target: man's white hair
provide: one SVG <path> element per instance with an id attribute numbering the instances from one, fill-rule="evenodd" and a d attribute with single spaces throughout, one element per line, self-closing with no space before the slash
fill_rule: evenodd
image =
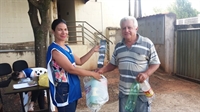
<path id="1" fill-rule="evenodd" d="M 127 16 L 127 17 L 122 18 L 120 22 L 120 26 L 122 29 L 122 23 L 128 20 L 134 21 L 133 22 L 133 26 L 137 28 L 138 27 L 138 23 L 135 17 L 131 16 Z"/>

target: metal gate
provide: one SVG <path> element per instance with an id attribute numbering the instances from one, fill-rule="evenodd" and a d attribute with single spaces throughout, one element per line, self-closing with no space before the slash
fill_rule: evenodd
<path id="1" fill-rule="evenodd" d="M 177 36 L 175 43 L 176 45 L 176 54 L 175 58 L 176 62 L 175 61 L 176 69 L 176 75 L 187 78 L 198 81 L 199 83 L 200 79 L 200 28 L 184 28 L 186 29 L 177 28 L 176 32 Z"/>

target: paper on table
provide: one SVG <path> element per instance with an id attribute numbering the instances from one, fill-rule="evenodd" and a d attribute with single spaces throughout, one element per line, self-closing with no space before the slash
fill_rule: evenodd
<path id="1" fill-rule="evenodd" d="M 16 89 L 26 88 L 36 86 L 38 85 L 36 84 L 29 85 L 28 83 L 21 83 L 19 84 L 15 84 L 14 83 L 13 88 Z"/>

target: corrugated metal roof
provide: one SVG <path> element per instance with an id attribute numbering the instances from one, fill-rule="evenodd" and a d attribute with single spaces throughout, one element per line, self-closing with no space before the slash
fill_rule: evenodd
<path id="1" fill-rule="evenodd" d="M 169 13 L 162 13 L 151 15 L 140 17 L 136 19 L 141 19 L 149 17 L 162 16 L 163 16 L 167 14 L 173 14 L 175 13 L 171 13 L 167 12 Z"/>

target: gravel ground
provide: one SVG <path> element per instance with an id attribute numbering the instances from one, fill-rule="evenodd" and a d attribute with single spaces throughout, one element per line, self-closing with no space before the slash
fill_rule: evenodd
<path id="1" fill-rule="evenodd" d="M 157 71 L 157 72 L 153 74 L 150 78 L 150 83 L 156 95 L 156 96 L 152 104 L 152 112 L 200 112 L 200 84 L 189 81 L 178 77 L 174 75 L 172 75 L 165 73 L 160 70 Z M 109 96 L 109 98 L 112 98 L 106 104 L 102 106 L 101 110 L 98 112 L 118 112 L 118 96 L 117 98 L 118 92 L 118 71 L 114 71 L 109 73 L 105 74 L 108 80 Z M 85 101 L 85 100 L 84 96 L 79 102 L 78 108 L 76 112 L 92 112 L 85 106 L 83 106 Z"/>
<path id="2" fill-rule="evenodd" d="M 156 95 L 155 99 L 152 104 L 152 112 L 200 112 L 200 84 L 185 80 L 174 75 L 172 75 L 165 73 L 160 70 L 157 71 L 157 72 L 153 74 L 150 78 L 150 83 Z M 114 70 L 114 71 L 104 74 L 104 75 L 108 80 L 108 84 L 109 100 L 106 104 L 102 106 L 101 110 L 98 112 L 118 112 L 118 89 L 119 75 L 118 70 Z M 19 97 L 16 93 L 16 95 L 3 95 L 4 90 L 2 88 L 2 92 L 4 103 L 3 107 L 4 107 L 5 112 L 21 112 L 20 105 Z M 83 86 L 83 82 L 82 85 L 82 90 L 83 98 L 80 99 L 78 103 L 77 111 L 75 112 L 91 112 L 87 107 L 85 103 L 86 102 L 85 98 L 85 94 Z M 81 80 L 82 82 L 82 78 L 80 78 Z M 37 109 L 37 104 L 36 107 Z"/>

